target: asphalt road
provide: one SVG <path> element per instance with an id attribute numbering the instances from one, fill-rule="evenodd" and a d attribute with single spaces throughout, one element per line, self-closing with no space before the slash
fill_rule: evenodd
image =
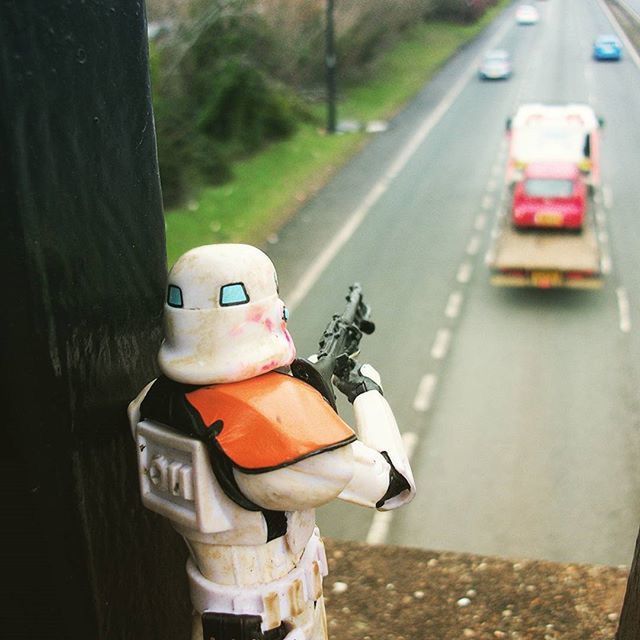
<path id="1" fill-rule="evenodd" d="M 388 517 L 336 501 L 318 511 L 322 533 L 334 537 L 495 555 L 609 564 L 630 563 L 640 520 L 640 405 L 639 366 L 640 235 L 638 161 L 640 145 L 640 71 L 629 56 L 619 63 L 596 63 L 590 59 L 594 35 L 613 30 L 599 0 L 540 0 L 541 23 L 530 27 L 516 27 L 511 6 L 481 37 L 456 55 L 425 90 L 281 231 L 278 243 L 266 248 L 278 268 L 283 294 L 293 307 L 290 326 L 300 353 L 312 353 L 328 317 L 341 308 L 348 283 L 361 281 L 379 328 L 364 344 L 362 358 L 381 370 L 385 389 L 410 449 L 419 493 L 412 504 Z M 506 154 L 503 124 L 521 102 L 589 102 L 606 121 L 603 137 L 603 196 L 598 205 L 602 226 L 601 239 L 613 265 L 604 289 L 598 292 L 507 290 L 491 288 L 484 263 L 502 189 Z M 515 74 L 509 82 L 480 82 L 475 75 L 479 54 L 499 46 L 512 52 Z"/>

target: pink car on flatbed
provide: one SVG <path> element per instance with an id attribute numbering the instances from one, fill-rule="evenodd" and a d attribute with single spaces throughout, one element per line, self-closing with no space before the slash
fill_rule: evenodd
<path id="1" fill-rule="evenodd" d="M 580 170 L 575 164 L 566 162 L 534 162 L 526 166 L 522 179 L 514 184 L 512 211 L 512 223 L 517 228 L 543 228 L 581 230 L 585 221 L 588 195 L 586 186 Z"/>

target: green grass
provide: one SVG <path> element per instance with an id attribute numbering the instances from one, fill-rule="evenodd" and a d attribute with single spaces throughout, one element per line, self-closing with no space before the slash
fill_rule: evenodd
<path id="1" fill-rule="evenodd" d="M 305 122 L 291 138 L 272 145 L 255 156 L 234 165 L 234 179 L 225 185 L 205 188 L 184 208 L 170 210 L 165 213 L 168 262 L 171 266 L 179 256 L 192 247 L 217 242 L 246 242 L 260 245 L 272 233 L 340 167 L 366 143 L 368 135 L 361 133 L 331 136 Z M 509 0 L 503 0 L 477 24 L 466 26 L 440 22 L 422 23 L 408 32 L 405 39 L 379 60 L 370 79 L 362 86 L 348 88 L 338 107 L 339 118 L 365 120 L 390 118 L 419 91 L 440 66 L 463 44 L 480 32 Z M 319 107 L 317 114 L 323 116 Z"/>
<path id="2" fill-rule="evenodd" d="M 424 86 L 426 79 L 432 77 L 435 73 L 460 46 L 467 42 L 481 31 L 495 14 L 495 10 L 486 15 L 479 23 L 467 26 L 441 22 L 433 22 L 418 25 L 406 34 L 406 39 L 389 52 L 377 66 L 374 78 L 365 85 L 350 90 L 341 107 L 342 116 L 368 120 L 380 117 L 380 113 L 388 117 L 396 112 Z"/>
<path id="3" fill-rule="evenodd" d="M 261 244 L 269 233 L 273 231 L 315 191 L 322 186 L 331 173 L 348 159 L 363 141 L 363 133 L 352 136 L 327 136 L 304 124 L 293 137 L 283 142 L 274 144 L 254 157 L 234 165 L 234 180 L 220 187 L 209 187 L 202 190 L 197 200 L 190 202 L 186 208 L 168 211 L 165 215 L 168 259 L 170 265 L 185 251 L 194 246 L 216 242 L 245 242 Z"/>

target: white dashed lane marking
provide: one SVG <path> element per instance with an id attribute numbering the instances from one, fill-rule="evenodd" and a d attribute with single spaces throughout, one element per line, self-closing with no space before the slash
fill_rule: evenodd
<path id="1" fill-rule="evenodd" d="M 463 294 L 457 291 L 453 291 L 449 296 L 445 310 L 445 315 L 447 318 L 454 319 L 458 317 L 459 315 L 463 300 Z"/>
<path id="2" fill-rule="evenodd" d="M 473 256 L 477 254 L 480 247 L 481 242 L 481 238 L 479 235 L 475 235 L 470 238 L 466 248 L 466 253 L 471 256 Z"/>
<path id="3" fill-rule="evenodd" d="M 437 331 L 435 339 L 431 349 L 431 356 L 433 359 L 440 360 L 446 356 L 449 349 L 451 338 L 451 330 L 447 328 L 442 328 Z"/>
<path id="4" fill-rule="evenodd" d="M 616 289 L 616 293 L 618 302 L 619 320 L 619 328 L 624 333 L 629 333 L 631 329 L 630 307 L 627 293 L 625 287 L 620 287 Z"/>
<path id="5" fill-rule="evenodd" d="M 488 194 L 483 197 L 481 204 L 481 208 L 486 211 L 487 211 L 493 208 L 494 203 L 494 199 L 492 195 Z"/>
<path id="6" fill-rule="evenodd" d="M 460 265 L 457 273 L 456 278 L 459 283 L 464 284 L 468 283 L 471 277 L 473 271 L 473 267 L 470 262 L 465 262 Z"/>
<path id="7" fill-rule="evenodd" d="M 419 384 L 413 404 L 413 410 L 420 412 L 425 412 L 429 410 L 437 383 L 437 376 L 433 374 L 424 375 Z"/>

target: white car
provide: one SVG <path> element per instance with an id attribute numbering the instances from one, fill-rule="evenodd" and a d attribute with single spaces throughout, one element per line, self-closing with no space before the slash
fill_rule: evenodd
<path id="1" fill-rule="evenodd" d="M 507 51 L 503 50 L 494 50 L 486 53 L 479 68 L 478 72 L 480 80 L 504 79 L 508 79 L 512 71 L 510 57 Z"/>
<path id="2" fill-rule="evenodd" d="M 523 4 L 518 7 L 516 11 L 516 20 L 517 24 L 522 25 L 532 25 L 537 23 L 539 19 L 539 15 L 538 11 L 533 5 Z"/>

